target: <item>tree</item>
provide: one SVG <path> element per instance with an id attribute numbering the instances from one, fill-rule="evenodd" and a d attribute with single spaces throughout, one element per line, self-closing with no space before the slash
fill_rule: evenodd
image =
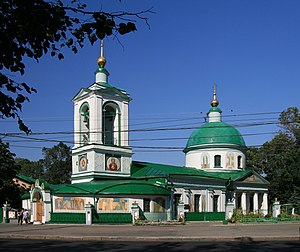
<path id="1" fill-rule="evenodd" d="M 71 176 L 72 172 L 72 168 L 71 151 L 70 147 L 65 144 L 61 142 L 59 144 L 51 148 L 43 148 L 43 152 L 44 158 L 42 161 L 44 172 L 44 178 L 48 183 L 57 184 L 70 183 Z"/>
<path id="2" fill-rule="evenodd" d="M 18 188 L 15 185 L 12 180 L 20 170 L 20 166 L 16 163 L 14 159 L 15 155 L 14 153 L 10 152 L 8 143 L 3 143 L 1 139 L 0 140 L 0 175 L 1 173 L 0 180 L 0 206 L 1 206 L 6 202 L 7 202 L 13 206 L 17 206 L 20 201 L 19 192 Z"/>
<path id="3" fill-rule="evenodd" d="M 298 138 L 299 140 L 300 121 L 300 116 L 299 111 L 297 107 L 291 107 L 284 111 L 280 114 L 280 115 L 279 119 L 281 123 L 281 127 L 283 131 L 284 132 L 288 134 L 292 137 L 296 139 Z"/>
<path id="4" fill-rule="evenodd" d="M 25 70 L 24 58 L 34 58 L 37 62 L 44 55 L 49 54 L 60 59 L 64 59 L 63 48 L 67 48 L 77 53 L 78 49 L 83 47 L 86 41 L 93 45 L 97 40 L 112 36 L 116 39 L 118 35 L 123 35 L 131 32 L 136 31 L 135 21 L 142 20 L 147 23 L 147 19 L 143 14 L 151 13 L 151 9 L 135 13 L 121 12 L 108 13 L 103 11 L 90 11 L 83 0 L 54 0 L 50 1 L 44 0 L 1 0 L 0 5 L 0 46 L 1 50 L 0 59 L 0 118 L 17 118 L 20 130 L 30 134 L 30 129 L 24 124 L 19 114 L 22 110 L 22 106 L 25 101 L 29 101 L 28 95 L 37 91 L 24 82 L 19 83 L 10 77 L 15 73 L 24 74 Z"/>
<path id="5" fill-rule="evenodd" d="M 42 160 L 36 161 L 31 161 L 27 159 L 23 158 L 16 158 L 15 160 L 16 162 L 21 168 L 19 172 L 19 173 L 28 177 L 35 178 L 33 179 L 42 178 L 44 174 L 44 172 L 42 162 Z"/>
<path id="6" fill-rule="evenodd" d="M 282 203 L 291 203 L 295 204 L 300 202 L 300 155 L 299 132 L 300 121 L 299 120 L 299 112 L 297 108 L 288 108 L 287 110 L 282 112 L 279 118 L 281 130 L 279 132 L 270 142 L 266 142 L 261 148 L 255 148 L 253 147 L 248 150 L 248 167 L 253 168 L 267 177 L 265 178 L 270 182 L 270 186 L 269 190 L 271 198 L 272 199 L 278 198 Z"/>

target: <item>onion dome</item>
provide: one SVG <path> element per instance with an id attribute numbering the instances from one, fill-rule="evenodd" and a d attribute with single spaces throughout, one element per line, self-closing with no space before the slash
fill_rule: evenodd
<path id="1" fill-rule="evenodd" d="M 244 140 L 242 136 L 238 130 L 232 126 L 226 123 L 222 122 L 221 117 L 222 110 L 218 107 L 219 103 L 216 97 L 216 88 L 214 88 L 214 92 L 213 99 L 211 102 L 212 107 L 207 114 L 209 122 L 204 124 L 199 128 L 194 131 L 189 138 L 185 148 L 184 152 L 187 152 L 192 149 L 199 149 L 211 147 L 230 147 L 243 148 L 246 146 Z"/>

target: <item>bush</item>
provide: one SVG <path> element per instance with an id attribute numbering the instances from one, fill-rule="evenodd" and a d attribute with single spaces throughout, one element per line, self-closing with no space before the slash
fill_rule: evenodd
<path id="1" fill-rule="evenodd" d="M 240 222 L 244 216 L 242 210 L 243 209 L 234 209 L 233 214 L 230 220 L 230 222 L 234 223 L 236 222 Z"/>
<path id="2" fill-rule="evenodd" d="M 242 209 L 234 209 L 234 210 L 231 220 L 230 218 L 230 222 L 234 223 L 238 222 L 242 222 L 242 219 L 245 218 L 263 218 L 263 214 L 261 213 L 255 213 L 251 212 L 244 214 L 243 213 Z"/>

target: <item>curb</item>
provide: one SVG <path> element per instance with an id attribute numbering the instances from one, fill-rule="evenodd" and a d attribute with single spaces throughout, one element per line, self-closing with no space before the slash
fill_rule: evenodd
<path id="1" fill-rule="evenodd" d="M 137 241 L 173 241 L 177 240 L 182 241 L 198 241 L 202 242 L 211 241 L 296 241 L 300 240 L 300 236 L 268 236 L 264 237 L 258 236 L 251 237 L 247 236 L 235 236 L 231 237 L 227 236 L 203 237 L 172 237 L 168 236 L 156 237 L 143 237 L 121 236 L 70 236 L 48 235 L 30 235 L 12 234 L 0 235 L 0 239 L 29 239 L 52 240 L 63 240 L 94 241 Z"/>

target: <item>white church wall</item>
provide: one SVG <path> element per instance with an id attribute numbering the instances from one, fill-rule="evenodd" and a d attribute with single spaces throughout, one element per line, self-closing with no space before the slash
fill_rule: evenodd
<path id="1" fill-rule="evenodd" d="M 98 109 L 101 108 L 102 108 L 103 102 L 102 96 L 95 94 L 91 96 L 89 100 L 90 108 L 90 141 L 91 143 L 102 144 L 102 133 L 101 135 L 102 129 L 102 109 Z"/>
<path id="2" fill-rule="evenodd" d="M 220 170 L 234 170 L 238 169 L 237 164 L 238 160 L 238 156 L 242 156 L 242 163 L 241 168 L 245 168 L 245 157 L 244 153 L 239 150 L 234 149 L 230 148 L 209 148 L 209 149 L 202 150 L 204 149 L 193 150 L 189 151 L 186 155 L 186 167 L 193 167 L 198 169 L 209 170 L 211 169 L 215 171 Z M 215 155 L 220 155 L 221 157 L 221 167 L 214 167 L 214 159 Z M 229 166 L 228 165 L 228 155 L 230 155 L 230 153 L 233 157 L 233 167 Z M 203 160 L 204 156 L 208 156 L 208 166 L 204 165 L 202 164 L 204 164 Z"/>

